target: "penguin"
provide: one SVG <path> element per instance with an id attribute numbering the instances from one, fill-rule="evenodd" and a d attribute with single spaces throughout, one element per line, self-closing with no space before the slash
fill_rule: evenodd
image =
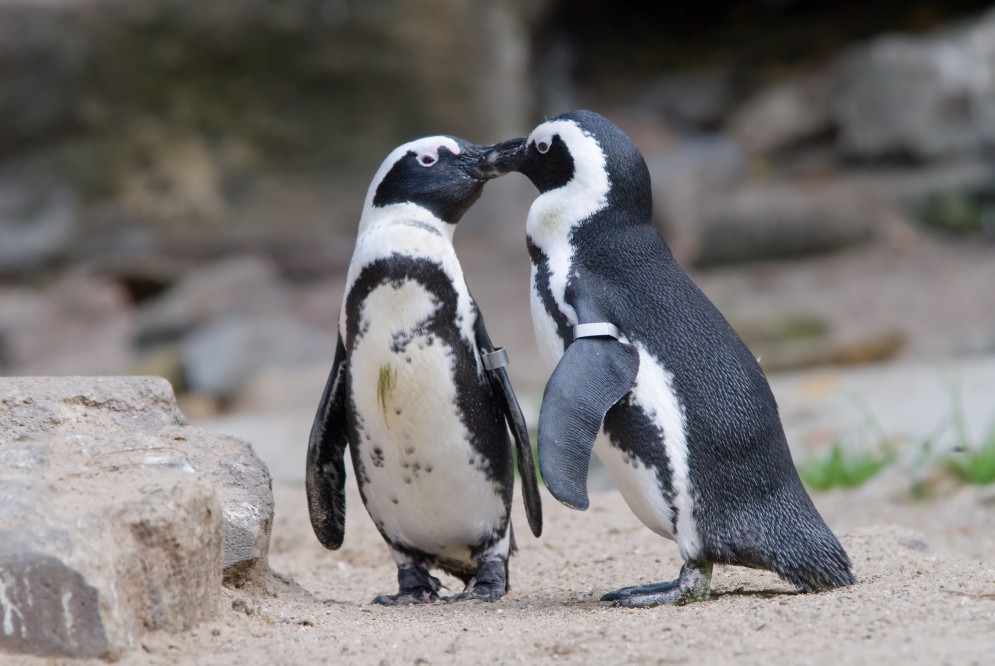
<path id="1" fill-rule="evenodd" d="M 508 430 L 514 439 L 529 526 L 536 537 L 542 533 L 541 506 L 527 427 L 506 372 L 507 352 L 492 345 L 480 312 L 469 291 L 452 244 L 456 224 L 480 194 L 485 183 L 477 168 L 483 148 L 451 136 L 432 136 L 409 142 L 391 151 L 376 173 L 367 192 L 338 321 L 338 339 L 333 363 L 310 433 L 306 462 L 306 489 L 310 520 L 318 541 L 331 550 L 342 546 L 345 517 L 345 450 L 348 445 L 362 501 L 389 549 L 397 566 L 398 593 L 378 595 L 372 602 L 387 605 L 437 602 L 442 584 L 430 571 L 437 568 L 463 580 L 465 590 L 448 598 L 495 601 L 508 591 L 508 556 L 516 548 L 509 515 L 515 478 Z"/>
<path id="2" fill-rule="evenodd" d="M 527 176 L 540 192 L 529 209 L 526 228 L 531 264 L 531 308 L 538 347 L 554 368 L 543 393 L 538 430 L 538 453 L 541 477 L 554 498 L 575 510 L 588 508 L 587 475 L 592 451 L 601 459 L 633 513 L 653 532 L 675 541 L 684 562 L 677 580 L 622 588 L 601 597 L 619 606 L 637 607 L 702 600 L 709 596 L 713 564 L 722 563 L 769 570 L 805 591 L 817 591 L 853 584 L 850 558 L 815 508 L 794 467 L 773 394 L 757 360 L 721 314 L 681 268 L 651 220 L 651 189 L 648 169 L 637 147 L 615 124 L 597 113 L 578 109 L 536 126 L 528 137 L 499 143 L 481 158 L 480 173 L 492 178 L 514 170 Z"/>

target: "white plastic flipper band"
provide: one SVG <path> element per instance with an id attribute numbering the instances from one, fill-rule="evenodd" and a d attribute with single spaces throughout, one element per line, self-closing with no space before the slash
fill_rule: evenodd
<path id="1" fill-rule="evenodd" d="M 507 366 L 509 363 L 509 357 L 504 347 L 500 347 L 490 352 L 483 352 L 481 356 L 484 368 L 491 371 Z"/>
<path id="2" fill-rule="evenodd" d="M 576 325 L 573 330 L 574 334 L 574 340 L 581 338 L 592 337 L 611 337 L 617 340 L 620 338 L 620 332 L 616 326 L 608 322 L 598 322 L 594 323 L 586 323 Z"/>

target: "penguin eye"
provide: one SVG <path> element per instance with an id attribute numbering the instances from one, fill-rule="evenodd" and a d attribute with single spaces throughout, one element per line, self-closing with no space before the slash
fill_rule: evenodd
<path id="1" fill-rule="evenodd" d="M 540 141 L 535 144 L 538 151 L 543 154 L 547 153 L 549 149 L 549 144 L 545 141 Z"/>
<path id="2" fill-rule="evenodd" d="M 429 154 L 423 154 L 419 159 L 420 164 L 427 167 L 433 165 L 437 161 L 436 157 Z"/>

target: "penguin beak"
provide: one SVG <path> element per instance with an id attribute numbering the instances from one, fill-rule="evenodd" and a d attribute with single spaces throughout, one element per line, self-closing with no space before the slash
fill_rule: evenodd
<path id="1" fill-rule="evenodd" d="M 498 177 L 519 169 L 526 156 L 526 141 L 524 137 L 505 141 L 488 147 L 484 147 L 483 154 L 477 166 L 478 176 L 487 179 Z"/>

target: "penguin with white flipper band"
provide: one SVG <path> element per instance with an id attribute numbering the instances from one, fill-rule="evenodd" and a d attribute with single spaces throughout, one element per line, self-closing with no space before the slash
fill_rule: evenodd
<path id="1" fill-rule="evenodd" d="M 770 570 L 807 592 L 853 584 L 850 559 L 815 508 L 793 465 L 773 394 L 756 359 L 713 304 L 680 267 L 652 222 L 650 177 L 644 159 L 630 139 L 608 119 L 591 111 L 571 111 L 538 125 L 528 137 L 499 143 L 480 158 L 480 174 L 493 178 L 515 170 L 525 175 L 539 191 L 526 220 L 527 245 L 531 258 L 531 306 L 538 347 L 554 369 L 545 388 L 537 433 L 541 476 L 554 498 L 575 509 L 588 508 L 587 475 L 592 452 L 598 455 L 633 512 L 650 530 L 675 541 L 685 562 L 675 581 L 618 589 L 601 599 L 633 607 L 707 599 L 714 562 Z"/>

